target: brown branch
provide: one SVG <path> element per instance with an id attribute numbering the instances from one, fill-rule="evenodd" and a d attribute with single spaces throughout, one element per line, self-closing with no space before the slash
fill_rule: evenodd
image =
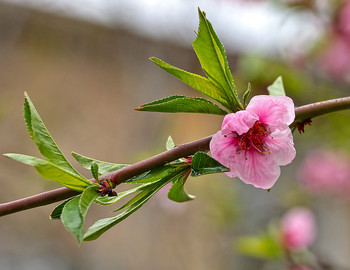
<path id="1" fill-rule="evenodd" d="M 42 193 L 38 194 L 32 196 L 6 203 L 0 204 L 0 216 L 3 216 L 29 209 L 54 203 L 59 201 L 64 200 L 79 194 L 79 192 L 64 187 Z"/>
<path id="2" fill-rule="evenodd" d="M 326 101 L 318 102 L 298 107 L 295 111 L 296 116 L 295 117 L 295 122 L 299 121 L 303 121 L 309 119 L 329 113 L 342 110 L 349 109 L 350 109 L 350 97 L 344 97 L 342 98 L 334 99 Z"/>
<path id="3" fill-rule="evenodd" d="M 208 151 L 211 138 L 211 136 L 189 143 L 179 145 L 175 148 L 131 165 L 109 174 L 100 176 L 103 180 L 109 178 L 117 185 L 124 182 L 128 179 L 139 174 L 149 170 L 180 158 L 192 155 L 199 151 Z M 2 216 L 29 209 L 41 206 L 46 205 L 66 199 L 78 194 L 79 193 L 64 187 L 18 200 L 6 203 L 0 204 L 0 216 Z M 337 99 L 315 103 L 299 107 L 295 109 L 296 116 L 295 121 L 290 125 L 293 126 L 298 122 L 332 112 L 346 109 L 350 109 L 350 97 L 346 97 Z"/>
<path id="4" fill-rule="evenodd" d="M 175 148 L 126 167 L 112 173 L 100 176 L 101 179 L 110 179 L 117 184 L 121 183 L 132 177 L 142 173 L 180 158 L 192 155 L 199 151 L 208 151 L 211 138 L 211 136 L 192 142 L 176 146 Z M 0 204 L 0 216 L 2 216 L 29 209 L 49 204 L 63 200 L 79 194 L 80 193 L 64 187 L 58 189 L 42 193 L 18 200 L 6 203 Z"/>

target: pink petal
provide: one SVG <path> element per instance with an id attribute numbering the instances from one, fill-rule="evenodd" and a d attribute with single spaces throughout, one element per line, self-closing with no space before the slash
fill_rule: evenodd
<path id="1" fill-rule="evenodd" d="M 251 184 L 257 188 L 268 189 L 272 187 L 280 176 L 280 169 L 278 165 L 274 160 L 274 157 L 270 154 L 262 154 L 255 151 L 248 151 L 250 152 L 241 151 L 236 158 L 236 168 L 238 176 L 241 180 L 247 184 Z"/>
<path id="2" fill-rule="evenodd" d="M 222 128 L 221 129 L 223 134 L 229 134 L 233 132 L 235 132 L 240 135 L 247 132 L 254 124 L 257 120 L 259 120 L 258 116 L 253 112 L 247 111 L 238 111 L 235 113 L 227 114 L 224 119 L 222 124 Z"/>
<path id="3" fill-rule="evenodd" d="M 236 177 L 237 175 L 234 168 L 236 162 L 237 152 L 239 149 L 239 147 L 235 138 L 231 135 L 227 136 L 223 135 L 221 131 L 219 131 L 215 134 L 214 134 L 210 143 L 210 149 L 212 157 L 218 161 L 223 165 L 231 169 L 231 171 L 226 173 L 229 177 Z"/>
<path id="4" fill-rule="evenodd" d="M 284 124 L 290 125 L 294 121 L 295 115 L 294 104 L 292 99 L 288 97 L 282 96 L 259 95 L 253 97 L 250 101 L 246 109 L 248 111 L 255 112 L 258 116 L 260 121 L 265 124 L 277 127 Z"/>
<path id="5" fill-rule="evenodd" d="M 283 166 L 288 164 L 292 162 L 296 155 L 296 151 L 294 147 L 293 139 L 291 131 L 289 127 L 287 126 L 284 130 L 280 130 L 276 129 L 275 131 L 270 134 L 270 136 L 266 137 L 265 142 L 269 152 L 270 152 L 273 157 L 275 161 L 278 165 Z"/>

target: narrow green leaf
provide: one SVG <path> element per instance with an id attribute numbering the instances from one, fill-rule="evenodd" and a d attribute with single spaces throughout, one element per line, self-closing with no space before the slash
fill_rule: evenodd
<path id="1" fill-rule="evenodd" d="M 68 172 L 78 178 L 85 179 L 80 173 L 75 170 L 62 153 L 51 136 L 38 113 L 29 97 L 27 93 L 25 93 L 24 113 L 25 117 L 25 121 L 27 125 L 28 130 L 32 138 L 36 144 L 40 152 L 46 160 Z"/>
<path id="2" fill-rule="evenodd" d="M 128 207 L 125 211 L 115 217 L 104 219 L 98 221 L 88 229 L 84 236 L 84 241 L 89 241 L 97 239 L 101 235 L 106 231 L 114 226 L 126 218 L 141 207 L 145 203 L 157 192 L 163 187 L 171 181 L 176 178 L 183 174 L 183 173 L 190 168 L 187 167 L 175 167 L 176 170 L 174 170 L 163 178 L 159 179 L 159 181 L 151 183 L 147 185 L 142 186 L 140 189 L 141 192 L 128 202 L 126 206 L 122 206 L 121 208 Z"/>
<path id="3" fill-rule="evenodd" d="M 229 104 L 226 100 L 226 95 L 224 91 L 209 79 L 196 74 L 191 73 L 180 69 L 173 66 L 157 58 L 153 57 L 152 56 L 151 60 L 161 68 L 177 78 L 194 89 L 200 92 L 217 101 L 225 107 L 232 111 L 232 109 Z"/>
<path id="4" fill-rule="evenodd" d="M 45 160 L 30 156 L 19 154 L 14 154 L 8 153 L 10 154 L 4 154 L 5 156 L 28 165 L 35 167 L 38 172 L 43 178 L 57 182 L 69 188 L 77 191 L 81 191 L 93 184 L 89 180 L 80 178 L 70 172 L 68 172 L 57 166 Z"/>
<path id="5" fill-rule="evenodd" d="M 71 199 L 69 199 L 67 200 L 55 207 L 55 208 L 50 215 L 50 219 L 60 219 L 61 217 L 62 212 L 64 207 Z"/>
<path id="6" fill-rule="evenodd" d="M 120 169 L 129 165 L 121 164 L 117 164 L 101 161 L 84 156 L 74 152 L 72 152 L 72 156 L 77 160 L 82 167 L 86 169 L 91 170 L 91 166 L 94 161 L 97 165 L 98 165 L 100 174 L 104 174 L 112 172 Z"/>
<path id="7" fill-rule="evenodd" d="M 97 182 L 99 182 L 99 178 L 98 180 L 99 174 L 99 167 L 97 163 L 96 162 L 92 162 L 91 167 L 91 171 L 92 175 Z"/>
<path id="8" fill-rule="evenodd" d="M 132 183 L 149 183 L 146 185 L 142 185 L 139 190 L 142 191 L 132 199 L 122 206 L 115 211 L 121 210 L 131 205 L 136 201 L 140 200 L 148 191 L 153 189 L 159 186 L 159 184 L 165 181 L 177 179 L 177 178 L 182 176 L 186 170 L 190 170 L 190 166 L 181 166 L 174 167 L 164 165 L 166 166 L 159 167 L 149 171 L 145 176 L 147 178 L 143 178 L 143 174 L 139 175 L 139 179 L 133 181 Z"/>
<path id="9" fill-rule="evenodd" d="M 176 175 L 180 170 L 184 170 L 187 168 L 175 167 L 167 165 L 153 169 L 134 177 L 130 179 L 127 183 L 138 184 L 143 184 L 137 187 L 123 192 L 119 192 L 117 196 L 110 197 L 106 196 L 102 197 L 98 197 L 95 201 L 102 205 L 109 205 L 113 204 L 126 197 L 132 194 L 143 190 L 153 188 L 156 183 L 160 181 L 164 178 L 169 177 L 169 175 Z"/>
<path id="10" fill-rule="evenodd" d="M 281 76 L 279 76 L 273 83 L 273 84 L 267 87 L 268 93 L 269 91 L 269 95 L 276 96 L 286 96 L 285 89 L 284 91 L 283 81 Z"/>
<path id="11" fill-rule="evenodd" d="M 171 136 L 169 136 L 166 143 L 166 148 L 168 151 L 174 148 L 175 146 L 175 144 Z"/>
<path id="12" fill-rule="evenodd" d="M 81 195 L 79 195 L 71 200 L 64 206 L 61 217 L 61 220 L 67 230 L 71 232 L 77 239 L 79 243 L 81 243 L 83 239 L 84 231 L 84 218 L 81 213 L 79 206 L 80 199 Z"/>
<path id="13" fill-rule="evenodd" d="M 144 111 L 158 112 L 177 113 L 181 112 L 186 113 L 200 113 L 221 115 L 225 115 L 228 113 L 215 104 L 205 99 L 196 97 L 188 97 L 176 95 L 177 96 L 171 96 L 166 98 L 142 105 L 135 110 Z"/>
<path id="14" fill-rule="evenodd" d="M 142 200 L 143 200 L 144 197 L 148 196 L 148 195 L 152 189 L 147 189 L 143 190 L 138 194 L 126 203 L 117 209 L 112 212 L 116 212 L 124 209 Z M 153 184 L 152 186 L 154 186 Z"/>
<path id="15" fill-rule="evenodd" d="M 225 96 L 225 99 L 234 111 L 242 109 L 242 105 L 240 104 L 232 76 L 229 67 L 224 47 L 215 32 L 210 22 L 206 18 L 205 13 L 198 9 L 199 17 L 199 25 L 197 37 L 192 44 L 194 49 L 201 64 L 203 71 L 205 72 L 209 79 L 214 80 L 216 85 L 220 85 Z"/>
<path id="16" fill-rule="evenodd" d="M 185 180 L 187 179 L 188 175 L 184 174 L 177 179 L 176 180 L 173 184 L 168 193 L 168 198 L 176 202 L 184 202 L 195 199 L 195 196 L 189 194 L 185 191 L 184 186 Z"/>
<path id="17" fill-rule="evenodd" d="M 243 102 L 245 108 L 247 104 L 247 100 L 251 92 L 251 85 L 249 81 L 248 86 L 248 87 L 246 91 L 243 95 Z"/>
<path id="18" fill-rule="evenodd" d="M 96 191 L 96 187 L 92 186 L 88 187 L 83 191 L 83 192 L 80 197 L 79 204 L 80 211 L 83 217 L 83 219 L 86 215 L 88 210 L 92 204 L 99 195 L 100 194 Z"/>
<path id="19" fill-rule="evenodd" d="M 146 186 L 152 184 L 152 183 L 148 184 L 145 184 L 126 191 L 120 192 L 119 192 L 117 196 L 113 196 L 111 197 L 109 196 L 97 197 L 95 201 L 97 203 L 104 206 L 111 205 L 119 201 L 127 196 L 140 191 L 141 190 Z"/>
<path id="20" fill-rule="evenodd" d="M 180 169 L 181 170 L 184 168 L 181 168 L 169 165 L 163 165 L 165 166 L 158 167 L 136 176 L 126 181 L 126 183 L 139 184 L 149 183 L 157 181 L 161 179 L 170 175 L 176 174 L 179 170 Z"/>
<path id="21" fill-rule="evenodd" d="M 100 236 L 105 232 L 126 218 L 137 210 L 144 204 L 158 191 L 171 180 L 167 180 L 169 181 L 165 181 L 155 189 L 151 190 L 144 196 L 138 201 L 134 203 L 123 212 L 120 214 L 114 217 L 99 220 L 88 229 L 84 236 L 84 241 L 89 241 L 97 239 Z"/>
<path id="22" fill-rule="evenodd" d="M 205 153 L 203 152 L 197 152 L 193 157 L 192 159 L 191 166 L 192 169 L 191 174 L 193 177 L 202 175 L 207 174 L 225 172 L 229 171 L 230 169 L 224 166 L 214 159 Z"/>
<path id="23" fill-rule="evenodd" d="M 32 139 L 34 140 L 33 133 L 32 125 L 31 120 L 31 112 L 29 104 L 27 98 L 25 98 L 24 103 L 24 116 L 26 125 L 29 133 Z M 25 94 L 26 95 L 27 95 L 26 91 Z"/>

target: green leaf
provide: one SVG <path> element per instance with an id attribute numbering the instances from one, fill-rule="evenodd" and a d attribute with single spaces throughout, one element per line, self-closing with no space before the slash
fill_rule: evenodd
<path id="1" fill-rule="evenodd" d="M 56 166 L 61 168 L 65 171 L 71 174 L 76 176 L 78 178 L 85 179 L 80 173 L 75 170 L 62 153 L 51 136 L 43 122 L 34 106 L 27 93 L 25 93 L 24 114 L 28 130 L 32 138 L 36 144 L 40 152 L 46 160 L 50 162 Z"/>
<path id="2" fill-rule="evenodd" d="M 183 202 L 195 199 L 195 196 L 191 195 L 186 192 L 184 188 L 184 184 L 188 176 L 189 175 L 185 174 L 181 176 L 173 183 L 173 184 L 168 193 L 168 198 L 176 202 Z"/>
<path id="3" fill-rule="evenodd" d="M 61 220 L 67 230 L 71 232 L 77 239 L 79 243 L 81 243 L 83 239 L 84 231 L 84 218 L 82 214 L 81 213 L 79 205 L 81 195 L 79 195 L 71 200 L 64 206 L 61 217 Z"/>
<path id="4" fill-rule="evenodd" d="M 91 167 L 91 171 L 92 175 L 97 182 L 99 183 L 99 167 L 97 163 L 96 162 L 92 162 Z"/>
<path id="5" fill-rule="evenodd" d="M 101 197 L 101 196 L 96 198 L 95 202 L 101 205 L 105 206 L 113 204 L 119 201 L 127 196 L 137 192 L 141 190 L 144 186 L 151 185 L 149 184 L 144 184 L 129 190 L 121 192 L 118 192 L 118 194 L 119 195 L 110 197 L 111 196 L 105 196 Z"/>
<path id="6" fill-rule="evenodd" d="M 125 211 L 118 215 L 114 217 L 99 220 L 88 229 L 84 236 L 84 241 L 89 241 L 97 239 L 100 236 L 105 232 L 126 218 L 137 210 L 144 204 L 158 191 L 172 179 L 166 179 L 168 180 L 164 181 L 154 189 L 148 191 L 147 193 L 145 192 L 143 197 L 138 200 L 128 207 Z"/>
<path id="7" fill-rule="evenodd" d="M 217 101 L 225 107 L 232 111 L 232 109 L 229 104 L 226 100 L 226 95 L 224 91 L 218 86 L 209 79 L 196 74 L 191 73 L 172 66 L 165 62 L 157 58 L 153 57 L 152 56 L 151 60 L 161 68 L 177 78 L 194 89 L 200 92 Z"/>
<path id="8" fill-rule="evenodd" d="M 251 92 L 251 85 L 252 84 L 248 83 L 248 87 L 246 91 L 243 95 L 243 102 L 245 108 L 247 104 L 247 99 L 249 96 Z"/>
<path id="9" fill-rule="evenodd" d="M 286 96 L 285 89 L 284 91 L 283 81 L 281 76 L 279 76 L 273 83 L 273 84 L 267 87 L 268 93 L 269 91 L 269 95 L 276 96 Z"/>
<path id="10" fill-rule="evenodd" d="M 164 178 L 166 178 L 172 175 L 176 175 L 180 170 L 185 170 L 189 166 L 184 167 L 164 165 L 164 166 L 153 169 L 132 178 L 125 183 L 139 184 L 143 184 L 133 189 L 131 189 L 123 192 L 119 192 L 117 196 L 111 197 L 106 196 L 102 197 L 98 197 L 95 201 L 102 205 L 110 205 L 115 203 L 129 195 L 147 189 L 151 188 Z"/>
<path id="11" fill-rule="evenodd" d="M 152 190 L 152 188 L 150 189 L 145 189 L 143 190 L 138 194 L 126 203 L 117 209 L 112 212 L 116 212 L 124 209 L 140 201 L 150 193 L 150 190 Z M 154 186 L 154 185 L 155 184 L 151 185 Z"/>
<path id="12" fill-rule="evenodd" d="M 117 164 L 101 161 L 84 156 L 74 152 L 72 152 L 72 156 L 79 162 L 82 167 L 86 169 L 91 170 L 91 166 L 94 161 L 97 165 L 98 165 L 100 174 L 104 174 L 112 172 L 128 166 L 129 165 L 121 164 Z"/>
<path id="13" fill-rule="evenodd" d="M 95 189 L 96 188 L 92 186 L 85 189 L 82 194 L 72 199 L 65 204 L 63 208 L 61 216 L 61 220 L 67 230 L 71 232 L 77 239 L 80 245 L 83 239 L 85 218 L 88 210 L 94 201 L 98 196 L 98 194 Z"/>
<path id="14" fill-rule="evenodd" d="M 201 113 L 221 115 L 225 115 L 228 113 L 215 104 L 205 99 L 196 97 L 188 97 L 177 95 L 175 95 L 145 104 L 135 109 L 141 111 L 162 112 L 173 113 L 177 113 L 181 112 L 186 113 Z"/>
<path id="15" fill-rule="evenodd" d="M 179 167 L 168 165 L 163 165 L 165 166 L 158 167 L 136 176 L 126 181 L 126 183 L 139 184 L 149 183 L 157 181 L 163 178 L 176 173 L 179 171 Z M 184 167 L 181 168 L 185 168 L 185 165 Z"/>
<path id="16" fill-rule="evenodd" d="M 79 204 L 80 211 L 83 217 L 85 217 L 87 213 L 88 210 L 92 204 L 99 195 L 99 194 L 96 190 L 96 186 L 89 186 L 91 187 L 87 187 L 83 192 L 80 197 Z"/>
<path id="17" fill-rule="evenodd" d="M 173 167 L 174 169 L 162 178 L 155 182 L 143 185 L 139 189 L 141 192 L 120 208 L 118 209 L 122 209 L 126 208 L 126 210 L 120 214 L 114 217 L 100 220 L 90 227 L 84 236 L 84 241 L 89 241 L 97 239 L 101 235 L 106 231 L 114 226 L 126 218 L 141 207 L 145 203 L 157 192 L 163 187 L 174 179 L 178 178 L 179 176 L 184 174 L 184 172 L 188 170 L 188 166 L 176 166 L 178 167 Z M 168 167 L 169 170 L 172 167 Z"/>
<path id="18" fill-rule="evenodd" d="M 232 76 L 229 67 L 224 47 L 217 36 L 210 22 L 206 18 L 205 13 L 198 9 L 199 17 L 199 25 L 197 37 L 192 44 L 194 49 L 201 64 L 203 70 L 213 83 L 221 88 L 221 95 L 224 95 L 226 101 L 231 106 L 230 110 L 236 111 L 242 109 L 242 105 L 240 104 Z"/>
<path id="19" fill-rule="evenodd" d="M 169 136 L 166 143 L 166 148 L 168 151 L 174 148 L 175 146 L 175 144 L 171 136 Z"/>
<path id="20" fill-rule="evenodd" d="M 193 157 L 192 159 L 191 166 L 192 169 L 191 174 L 193 177 L 202 175 L 207 174 L 225 172 L 227 172 L 231 170 L 220 163 L 205 153 L 203 152 L 197 152 Z"/>
<path id="21" fill-rule="evenodd" d="M 282 257 L 283 251 L 281 245 L 273 238 L 267 234 L 262 234 L 255 236 L 246 236 L 238 238 L 236 246 L 238 252 L 244 255 L 261 259 L 276 259 Z"/>
<path id="22" fill-rule="evenodd" d="M 64 207 L 71 199 L 69 199 L 67 200 L 55 207 L 55 208 L 51 214 L 50 217 L 50 219 L 60 219 L 61 217 L 62 211 Z"/>
<path id="23" fill-rule="evenodd" d="M 48 161 L 34 157 L 20 154 L 14 154 L 10 153 L 8 154 L 4 154 L 5 156 L 28 165 L 35 167 L 38 172 L 43 178 L 57 182 L 69 188 L 77 191 L 81 191 L 93 184 L 88 180 L 83 178 L 83 179 L 74 174 L 63 169 L 53 164 Z"/>

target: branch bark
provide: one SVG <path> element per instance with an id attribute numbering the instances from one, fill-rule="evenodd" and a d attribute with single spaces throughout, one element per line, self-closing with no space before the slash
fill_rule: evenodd
<path id="1" fill-rule="evenodd" d="M 212 136 L 208 136 L 208 137 L 192 142 L 176 146 L 175 148 L 144 160 L 123 168 L 117 171 L 101 176 L 102 179 L 111 179 L 117 186 L 130 178 L 137 175 L 180 158 L 192 155 L 199 151 L 209 151 L 209 144 Z M 66 199 L 67 199 L 80 193 L 64 187 L 54 190 L 42 193 L 7 203 L 0 204 L 0 216 L 3 216 L 17 212 L 37 207 L 46 205 Z M 291 124 L 291 128 L 299 122 L 329 113 L 350 108 L 350 97 L 346 97 L 305 105 L 295 109 L 296 116 L 295 121 Z"/>

